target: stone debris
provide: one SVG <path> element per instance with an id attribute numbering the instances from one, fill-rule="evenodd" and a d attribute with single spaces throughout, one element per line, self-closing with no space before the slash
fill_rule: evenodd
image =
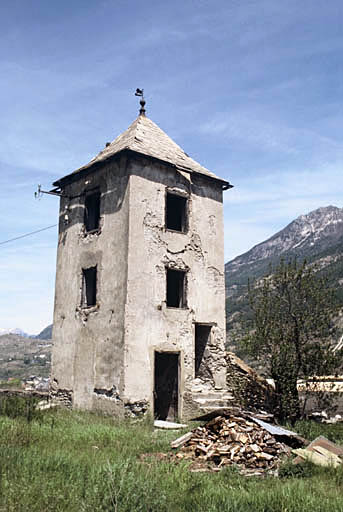
<path id="1" fill-rule="evenodd" d="M 275 435 L 270 434 L 267 430 L 256 423 L 252 418 L 232 414 L 213 418 L 204 425 L 196 428 L 189 433 L 182 436 L 171 443 L 171 448 L 181 448 L 173 457 L 177 460 L 193 460 L 191 471 L 201 471 L 208 470 L 217 471 L 226 466 L 237 465 L 244 474 L 263 474 L 264 472 L 277 469 L 282 457 L 291 455 L 291 449 L 285 442 L 281 442 Z M 283 440 L 290 440 L 289 444 L 302 443 L 294 438 L 282 435 Z"/>
<path id="2" fill-rule="evenodd" d="M 38 391 L 49 392 L 50 386 L 50 379 L 49 377 L 45 378 L 40 376 L 31 375 L 30 378 L 24 381 L 24 389 L 27 391 L 37 390 Z"/>
<path id="3" fill-rule="evenodd" d="M 320 423 L 330 424 L 341 423 L 343 422 L 343 418 L 341 414 L 336 414 L 335 416 L 331 416 L 331 417 L 325 412 L 327 411 L 322 411 L 320 412 L 313 412 L 309 415 L 309 419 L 311 419 Z"/>
<path id="4" fill-rule="evenodd" d="M 266 379 L 260 376 L 258 373 L 232 352 L 226 352 L 227 371 L 226 376 L 227 387 L 231 392 L 234 398 L 234 403 L 239 406 L 251 409 L 265 409 L 271 412 L 275 411 L 276 398 L 275 389 L 271 383 Z"/>
<path id="5" fill-rule="evenodd" d="M 136 418 L 142 416 L 147 412 L 149 405 L 147 400 L 140 400 L 142 401 L 131 402 L 129 401 L 125 402 L 124 407 L 124 413 L 126 417 Z"/>
<path id="6" fill-rule="evenodd" d="M 53 402 L 65 407 L 70 408 L 72 407 L 72 392 L 69 390 L 57 389 L 59 390 L 51 389 L 50 392 L 50 400 Z"/>
<path id="7" fill-rule="evenodd" d="M 55 402 L 49 401 L 45 401 L 43 400 L 39 402 L 36 407 L 37 409 L 42 411 L 45 410 L 58 407 L 60 404 Z"/>
<path id="8" fill-rule="evenodd" d="M 161 420 L 155 420 L 154 422 L 154 426 L 155 428 L 164 429 L 169 429 L 176 430 L 180 429 L 188 427 L 187 426 L 187 424 L 184 424 L 167 421 Z"/>

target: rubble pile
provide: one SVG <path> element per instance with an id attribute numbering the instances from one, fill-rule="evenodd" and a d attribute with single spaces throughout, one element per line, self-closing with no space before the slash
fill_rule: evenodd
<path id="1" fill-rule="evenodd" d="M 198 471 L 209 469 L 218 470 L 225 466 L 232 465 L 239 465 L 246 472 L 254 469 L 254 474 L 277 468 L 282 456 L 290 454 L 291 450 L 287 445 L 279 441 L 266 430 L 251 419 L 234 415 L 226 416 L 218 416 L 211 420 L 203 426 L 197 428 L 173 442 L 171 445 L 174 449 L 180 447 L 180 451 L 174 456 L 178 459 L 190 459 L 197 462 L 196 466 Z"/>

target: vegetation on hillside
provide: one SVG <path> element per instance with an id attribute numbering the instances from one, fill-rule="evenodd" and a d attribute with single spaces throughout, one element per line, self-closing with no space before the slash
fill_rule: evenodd
<path id="1" fill-rule="evenodd" d="M 51 342 L 44 340 L 30 338 L 25 338 L 14 334 L 0 335 L 0 381 L 6 381 L 10 378 L 28 379 L 32 375 L 37 375 L 43 377 L 48 377 L 50 373 L 51 357 Z"/>
<path id="2" fill-rule="evenodd" d="M 268 273 L 270 267 L 276 268 L 282 256 L 286 262 L 295 258 L 299 261 L 306 261 L 310 264 L 317 265 L 319 274 L 327 276 L 328 284 L 335 289 L 338 302 L 343 313 L 343 209 L 329 207 L 321 208 L 297 219 L 269 239 L 259 244 L 246 253 L 225 264 L 226 286 L 226 311 L 228 338 L 228 343 L 231 349 L 240 353 L 237 342 L 253 317 L 249 307 L 248 288 L 248 281 L 259 280 Z M 340 329 L 340 336 L 343 332 L 343 324 L 337 316 L 337 325 Z"/>
<path id="3" fill-rule="evenodd" d="M 271 268 L 265 277 L 249 286 L 250 305 L 253 313 L 252 329 L 243 340 L 246 349 L 255 358 L 262 361 L 267 368 L 268 374 L 274 379 L 276 395 L 276 413 L 281 421 L 288 419 L 293 422 L 301 416 L 297 382 L 299 378 L 306 380 L 314 376 L 330 375 L 340 366 L 341 354 L 332 352 L 333 320 L 333 313 L 337 304 L 333 290 L 329 286 L 327 277 L 318 273 L 316 267 L 308 265 L 305 260 L 301 265 L 294 259 L 288 262 L 281 260 L 277 268 Z"/>

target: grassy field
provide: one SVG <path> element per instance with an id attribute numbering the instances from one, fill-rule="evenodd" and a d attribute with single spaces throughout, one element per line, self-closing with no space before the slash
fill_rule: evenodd
<path id="1" fill-rule="evenodd" d="M 293 466 L 285 464 L 282 478 L 249 478 L 240 476 L 235 468 L 216 473 L 190 473 L 186 463 L 176 464 L 160 460 L 158 454 L 169 451 L 169 444 L 179 433 L 153 430 L 151 421 L 118 421 L 93 414 L 64 411 L 53 411 L 32 416 L 32 409 L 23 406 L 15 409 L 11 407 L 3 408 L 0 417 L 0 512 L 42 512 L 52 511 L 81 512 L 86 511 L 141 512 L 191 512 L 234 511 L 267 512 L 271 511 L 296 512 L 343 511 L 343 469 L 321 469 L 308 464 L 295 476 Z M 310 439 L 322 433 L 333 441 L 343 444 L 343 425 L 325 426 L 310 423 L 299 423 L 295 428 Z M 7 417 L 6 412 L 14 416 L 18 414 L 15 418 Z M 142 456 L 145 454 L 156 454 L 156 456 Z"/>

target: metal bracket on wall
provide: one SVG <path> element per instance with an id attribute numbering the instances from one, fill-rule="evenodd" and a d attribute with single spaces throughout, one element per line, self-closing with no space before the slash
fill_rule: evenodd
<path id="1" fill-rule="evenodd" d="M 42 190 L 41 186 L 39 183 L 37 190 L 36 192 L 35 190 L 34 196 L 36 199 L 40 199 L 44 193 L 45 194 L 52 195 L 62 197 L 69 197 L 62 193 L 60 189 L 56 188 L 49 191 Z"/>

